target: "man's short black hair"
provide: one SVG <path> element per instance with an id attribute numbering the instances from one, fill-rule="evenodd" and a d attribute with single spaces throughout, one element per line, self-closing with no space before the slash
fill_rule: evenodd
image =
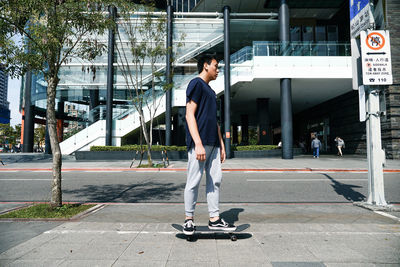
<path id="1" fill-rule="evenodd" d="M 198 72 L 199 74 L 203 71 L 204 63 L 207 63 L 209 66 L 214 58 L 218 63 L 218 59 L 217 59 L 215 54 L 204 54 L 200 56 L 197 63 Z"/>

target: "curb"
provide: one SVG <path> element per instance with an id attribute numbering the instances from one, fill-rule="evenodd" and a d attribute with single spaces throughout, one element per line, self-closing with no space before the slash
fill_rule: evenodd
<path id="1" fill-rule="evenodd" d="M 13 211 L 20 210 L 20 209 L 27 208 L 34 205 L 34 203 L 6 203 L 9 204 L 21 204 L 22 206 L 15 207 L 1 212 L 0 211 L 0 215 L 2 215 Z"/>
<path id="2" fill-rule="evenodd" d="M 265 168 L 261 169 L 245 168 L 223 168 L 222 171 L 227 172 L 297 172 L 308 173 L 313 172 L 317 173 L 334 172 L 353 173 L 351 172 L 360 173 L 368 173 L 368 169 L 334 169 L 312 168 Z M 156 172 L 187 171 L 187 168 L 63 168 L 62 171 L 95 171 L 99 172 L 104 171 L 104 172 L 111 171 L 120 171 L 143 172 Z M 34 172 L 37 171 L 43 171 L 50 172 L 53 170 L 49 168 L 2 168 L 0 172 L 30 171 Z M 400 173 L 400 169 L 384 169 L 383 172 L 386 173 Z"/>
<path id="3" fill-rule="evenodd" d="M 102 204 L 94 203 L 83 203 L 81 204 L 94 205 L 96 206 L 81 212 L 70 218 L 0 218 L 0 221 L 24 222 L 34 221 L 51 222 L 72 222 L 77 221 L 82 218 L 86 217 L 92 213 L 96 212 L 106 206 L 106 204 L 100 203 Z M 46 204 L 49 202 L 31 202 L 27 203 L 21 202 L 0 202 L 0 204 L 6 203 L 13 204 L 13 203 L 17 204 L 22 203 L 20 204 L 25 204 L 23 206 L 11 209 L 1 213 L 0 214 L 3 214 L 24 208 L 26 208 L 32 206 L 36 204 Z M 63 204 L 76 204 L 81 202 L 63 202 Z"/>

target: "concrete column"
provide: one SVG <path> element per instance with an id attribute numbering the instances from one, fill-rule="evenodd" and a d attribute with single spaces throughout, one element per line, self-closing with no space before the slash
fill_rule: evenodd
<path id="1" fill-rule="evenodd" d="M 106 114 L 106 146 L 112 146 L 113 117 L 113 101 L 114 69 L 113 65 L 114 61 L 114 52 L 115 34 L 114 29 L 110 29 L 108 39 L 108 58 L 107 81 L 107 92 L 106 107 L 107 105 Z M 109 6 L 109 15 L 114 21 L 116 16 L 116 8 L 113 6 Z"/>
<path id="2" fill-rule="evenodd" d="M 166 92 L 166 102 L 165 123 L 166 127 L 165 136 L 165 141 L 167 146 L 171 145 L 171 122 L 172 116 L 171 118 L 172 106 L 172 88 L 169 87 L 172 85 L 172 66 L 171 62 L 172 52 L 172 44 L 173 46 L 172 38 L 172 34 L 173 8 L 170 1 L 168 1 L 167 12 L 167 37 L 166 46 L 167 50 L 166 61 L 166 79 L 167 85 L 169 89 Z"/>
<path id="3" fill-rule="evenodd" d="M 232 143 L 234 144 L 238 144 L 238 124 L 236 123 L 232 123 Z"/>
<path id="4" fill-rule="evenodd" d="M 64 126 L 63 128 L 64 120 L 60 119 L 57 119 L 57 133 L 58 141 L 61 142 L 63 141 L 63 134 Z"/>
<path id="5" fill-rule="evenodd" d="M 282 150 L 282 159 L 293 159 L 293 134 L 292 111 L 292 102 L 291 83 L 291 79 L 283 78 L 280 82 L 281 110 Z M 282 51 L 286 50 L 285 48 L 288 44 L 290 40 L 289 37 L 289 9 L 287 4 L 287 0 L 280 0 L 279 17 L 279 37 L 282 44 Z"/>
<path id="6" fill-rule="evenodd" d="M 90 98 L 89 106 L 90 110 L 95 109 L 99 104 L 99 90 L 97 89 L 95 90 L 89 90 Z M 100 118 L 100 110 L 98 110 L 98 116 L 97 116 L 92 112 L 89 113 L 90 115 L 89 119 L 91 123 L 94 123 L 96 119 L 96 118 Z"/>
<path id="7" fill-rule="evenodd" d="M 92 109 L 96 108 L 99 104 L 99 90 L 97 89 L 95 90 L 89 90 L 90 97 L 90 101 L 89 105 L 90 109 Z"/>
<path id="8" fill-rule="evenodd" d="M 291 84 L 291 79 L 281 79 L 281 96 L 280 94 L 281 100 L 281 128 L 282 150 L 282 159 L 293 159 L 293 132 L 292 111 L 292 107 Z"/>
<path id="9" fill-rule="evenodd" d="M 249 124 L 248 116 L 247 114 L 243 114 L 242 116 L 241 114 L 241 134 L 242 138 L 241 141 L 241 145 L 248 145 L 249 143 L 249 134 L 248 130 Z"/>
<path id="10" fill-rule="evenodd" d="M 185 114 L 186 110 L 185 107 L 179 107 L 178 110 L 177 114 L 174 115 L 173 126 L 173 133 L 172 135 L 174 140 L 173 144 L 175 145 L 182 146 L 186 145 L 186 133 Z"/>
<path id="11" fill-rule="evenodd" d="M 61 142 L 63 141 L 64 122 L 64 101 L 60 101 L 57 106 L 58 114 L 60 118 L 61 119 L 57 119 L 57 131 L 58 141 Z"/>
<path id="12" fill-rule="evenodd" d="M 265 98 L 261 98 L 257 99 L 257 108 L 258 124 L 259 134 L 258 132 L 259 138 L 259 144 L 262 145 L 268 145 L 272 144 L 272 135 L 270 127 L 269 108 L 269 99 Z"/>
<path id="13" fill-rule="evenodd" d="M 34 136 L 34 105 L 32 105 L 31 98 L 32 78 L 32 74 L 30 71 L 26 73 L 25 78 L 25 86 L 24 103 L 24 125 L 23 142 L 22 151 L 26 153 L 27 152 L 33 152 Z"/>
<path id="14" fill-rule="evenodd" d="M 48 125 L 46 120 L 45 138 L 45 152 L 43 153 L 48 154 L 52 154 L 50 139 L 50 136 L 48 130 Z"/>
<path id="15" fill-rule="evenodd" d="M 224 60 L 225 64 L 224 71 L 224 76 L 225 80 L 224 81 L 225 85 L 224 94 L 224 109 L 225 117 L 224 115 L 225 121 L 224 123 L 225 127 L 225 142 L 226 158 L 232 158 L 231 151 L 231 134 L 230 130 L 231 126 L 230 113 L 230 7 L 225 5 L 223 9 L 224 17 Z"/>

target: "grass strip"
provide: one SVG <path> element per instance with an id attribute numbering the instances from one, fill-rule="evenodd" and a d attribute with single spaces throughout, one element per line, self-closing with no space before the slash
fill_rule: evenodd
<path id="1" fill-rule="evenodd" d="M 154 165 L 146 164 L 140 164 L 142 165 L 135 167 L 138 168 L 164 168 L 164 165 L 160 163 L 158 164 L 152 164 Z"/>
<path id="2" fill-rule="evenodd" d="M 68 219 L 82 212 L 95 206 L 96 205 L 76 204 L 65 204 L 60 207 L 52 207 L 48 204 L 38 204 L 33 206 L 32 206 L 12 211 L 8 213 L 0 215 L 0 218 L 28 218 L 32 219 L 34 218 L 47 219 L 51 218 L 58 219 Z"/>

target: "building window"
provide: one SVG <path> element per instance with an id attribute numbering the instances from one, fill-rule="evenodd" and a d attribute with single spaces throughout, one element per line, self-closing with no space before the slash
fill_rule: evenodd
<path id="1" fill-rule="evenodd" d="M 294 26 L 290 27 L 290 40 L 293 41 L 301 41 L 301 34 L 300 27 L 298 26 Z"/>
<path id="2" fill-rule="evenodd" d="M 314 40 L 313 26 L 302 26 L 302 40 L 308 42 L 313 42 Z"/>

